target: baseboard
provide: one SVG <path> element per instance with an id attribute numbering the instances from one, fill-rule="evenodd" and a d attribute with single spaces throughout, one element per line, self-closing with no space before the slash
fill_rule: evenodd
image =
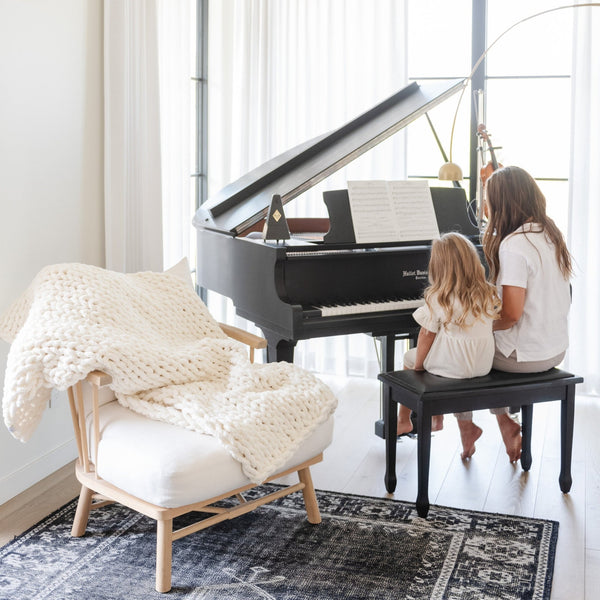
<path id="1" fill-rule="evenodd" d="M 0 505 L 2 505 L 75 459 L 77 455 L 77 450 L 74 438 L 61 444 L 49 452 L 39 457 L 15 471 L 0 479 Z"/>

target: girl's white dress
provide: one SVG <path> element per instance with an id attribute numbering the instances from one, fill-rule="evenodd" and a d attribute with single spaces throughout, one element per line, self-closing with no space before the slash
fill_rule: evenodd
<path id="1" fill-rule="evenodd" d="M 468 317 L 463 327 L 457 327 L 454 319 L 446 326 L 442 325 L 445 316 L 443 310 L 433 297 L 430 301 L 432 309 L 427 304 L 418 308 L 413 314 L 414 319 L 424 328 L 436 334 L 433 344 L 424 362 L 424 369 L 436 375 L 452 378 L 469 378 L 485 375 L 491 370 L 495 349 L 494 335 L 492 330 L 493 319 L 485 315 L 475 319 L 472 315 Z M 416 353 L 416 348 L 412 348 L 404 355 L 404 366 L 408 368 L 414 368 Z M 460 315 L 460 306 L 454 306 L 454 312 L 456 316 Z"/>

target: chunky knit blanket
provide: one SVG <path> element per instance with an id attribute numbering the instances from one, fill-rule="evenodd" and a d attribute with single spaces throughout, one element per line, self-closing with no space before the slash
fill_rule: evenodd
<path id="1" fill-rule="evenodd" d="M 331 415 L 336 406 L 336 399 L 328 388 L 313 375 L 290 363 L 251 364 L 245 346 L 227 337 L 189 284 L 175 274 L 150 272 L 123 274 L 83 264 L 63 264 L 44 268 L 21 298 L 16 301 L 0 319 L 0 336 L 11 343 L 5 375 L 3 406 L 4 421 L 14 437 L 26 442 L 39 422 L 53 387 L 63 391 L 96 369 L 112 376 L 112 387 L 120 404 L 149 417 L 215 436 L 241 465 L 250 481 L 259 483 L 282 467 L 314 429 Z"/>

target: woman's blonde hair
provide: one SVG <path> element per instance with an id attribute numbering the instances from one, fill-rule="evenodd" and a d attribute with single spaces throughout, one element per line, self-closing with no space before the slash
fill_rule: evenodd
<path id="1" fill-rule="evenodd" d="M 424 292 L 425 303 L 432 309 L 431 302 L 433 296 L 445 313 L 444 326 L 452 322 L 460 327 L 465 326 L 470 315 L 476 318 L 487 316 L 495 319 L 499 317 L 501 301 L 495 286 L 486 280 L 485 270 L 475 247 L 467 238 L 458 233 L 450 232 L 433 241 L 429 266 L 429 278 L 430 284 Z M 461 305 L 462 313 L 455 316 L 456 300 Z"/>
<path id="2" fill-rule="evenodd" d="M 483 235 L 483 247 L 489 268 L 491 281 L 496 283 L 499 270 L 499 250 L 501 242 L 527 222 L 538 224 L 548 240 L 554 244 L 557 263 L 566 280 L 572 275 L 571 257 L 562 234 L 554 222 L 546 213 L 546 200 L 534 179 L 522 168 L 510 166 L 495 171 L 486 182 L 488 213 L 489 220 Z"/>

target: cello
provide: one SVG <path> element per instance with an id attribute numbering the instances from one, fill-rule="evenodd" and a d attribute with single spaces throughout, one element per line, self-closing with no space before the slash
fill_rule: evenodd
<path id="1" fill-rule="evenodd" d="M 503 166 L 502 164 L 498 163 L 491 141 L 490 136 L 482 122 L 477 129 L 477 134 L 487 146 L 490 154 L 490 161 L 480 169 L 480 178 L 484 187 L 487 180 L 494 171 Z"/>

